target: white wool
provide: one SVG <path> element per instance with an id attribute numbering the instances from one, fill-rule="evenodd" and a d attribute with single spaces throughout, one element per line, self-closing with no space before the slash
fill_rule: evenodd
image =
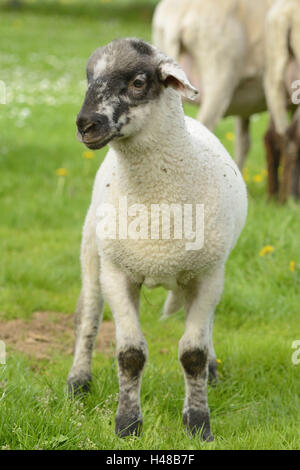
<path id="1" fill-rule="evenodd" d="M 205 226 L 204 247 L 200 252 L 186 251 L 184 240 L 97 240 L 101 256 L 107 257 L 132 277 L 135 282 L 150 281 L 154 285 L 166 282 L 174 285 L 181 281 L 181 272 L 185 271 L 189 277 L 196 276 L 203 270 L 216 263 L 224 263 L 229 253 L 235 244 L 245 221 L 247 204 L 245 186 L 239 171 L 227 152 L 215 136 L 200 123 L 190 118 L 184 117 L 179 95 L 170 88 L 163 95 L 155 115 L 146 128 L 137 136 L 131 140 L 127 139 L 114 142 L 96 176 L 91 207 L 91 211 L 95 214 L 100 204 L 113 204 L 118 215 L 119 199 L 126 196 L 129 206 L 136 203 L 146 205 L 150 209 L 150 205 L 163 202 L 168 204 L 177 203 L 204 204 Z"/>

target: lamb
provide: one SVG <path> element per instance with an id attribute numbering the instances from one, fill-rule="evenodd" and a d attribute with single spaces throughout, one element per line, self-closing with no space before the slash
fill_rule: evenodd
<path id="1" fill-rule="evenodd" d="M 290 97 L 296 94 L 294 101 L 299 102 L 299 93 L 295 88 L 296 80 L 300 78 L 300 19 L 299 2 L 295 0 L 278 0 L 267 16 L 266 33 L 266 55 L 265 88 L 268 105 L 273 121 L 267 134 L 265 140 L 267 151 L 269 182 L 269 195 L 273 197 L 280 193 L 280 201 L 285 202 L 291 193 L 296 199 L 299 195 L 300 163 L 300 107 L 293 106 L 296 110 L 290 125 L 287 111 L 291 104 Z M 281 184 L 279 185 L 278 171 L 281 160 L 283 171 Z"/>
<path id="2" fill-rule="evenodd" d="M 216 0 L 212 2 L 205 0 L 162 0 L 156 8 L 153 18 L 153 43 L 180 63 L 192 84 L 200 90 L 196 103 L 202 105 L 197 118 L 212 131 L 222 117 L 231 115 L 236 116 L 236 142 L 235 157 L 240 169 L 243 168 L 250 145 L 249 127 L 251 115 L 267 110 L 263 81 L 265 49 L 265 22 L 268 11 L 276 0 L 261 0 L 257 2 L 250 0 Z"/>
<path id="3" fill-rule="evenodd" d="M 142 284 L 149 287 L 162 286 L 170 291 L 163 313 L 167 316 L 185 307 L 186 312 L 186 328 L 179 344 L 179 357 L 184 373 L 186 394 L 183 411 L 184 424 L 191 434 L 200 433 L 203 440 L 212 441 L 207 398 L 208 369 L 216 371 L 216 359 L 212 338 L 213 313 L 222 295 L 225 263 L 237 241 L 245 222 L 247 211 L 247 196 L 244 181 L 237 167 L 218 139 L 200 123 L 184 115 L 180 93 L 192 99 L 197 93 L 178 64 L 150 44 L 134 38 L 117 39 L 96 50 L 90 57 L 87 67 L 88 88 L 82 107 L 77 117 L 78 139 L 91 149 L 98 149 L 109 143 L 109 150 L 96 176 L 91 202 L 84 225 L 81 253 L 82 275 L 82 289 L 76 312 L 76 335 L 74 359 L 68 379 L 70 394 L 88 390 L 91 379 L 91 362 L 92 352 L 102 315 L 104 300 L 109 304 L 116 326 L 118 373 L 120 390 L 115 430 L 118 435 L 140 434 L 142 426 L 140 391 L 142 374 L 147 358 L 147 345 L 140 328 L 139 315 L 139 295 Z M 203 209 L 203 243 L 195 248 L 189 232 L 178 238 L 162 236 L 163 220 L 159 217 L 159 233 L 153 233 L 146 217 L 139 217 L 139 224 L 147 227 L 143 237 L 137 228 L 134 236 L 130 235 L 136 222 L 135 216 L 145 211 L 150 214 L 153 206 L 160 208 L 163 215 L 167 207 L 181 207 L 189 204 Z M 182 223 L 183 213 L 177 219 L 175 210 L 169 223 L 174 228 L 178 220 Z M 112 223 L 119 220 L 117 237 Z M 124 217 L 122 206 L 125 200 L 128 208 Z M 194 223 L 202 222 L 201 216 Z"/>

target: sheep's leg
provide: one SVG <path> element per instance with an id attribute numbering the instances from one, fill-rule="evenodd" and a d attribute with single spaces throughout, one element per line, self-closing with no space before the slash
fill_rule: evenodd
<path id="1" fill-rule="evenodd" d="M 140 405 L 140 392 L 142 373 L 147 357 L 147 345 L 140 328 L 138 309 L 139 309 L 139 301 L 140 285 L 137 285 L 130 281 L 126 275 L 108 262 L 104 262 L 101 268 L 101 284 L 104 296 L 110 307 L 113 313 L 116 327 L 117 352 L 119 383 L 119 403 L 117 412 L 115 429 L 116 433 L 122 437 L 132 434 L 140 434 L 142 427 L 142 415 Z"/>
<path id="2" fill-rule="evenodd" d="M 176 313 L 184 306 L 185 302 L 184 293 L 179 287 L 176 291 L 170 291 L 164 305 L 162 319 L 167 318 L 172 315 Z M 213 343 L 213 323 L 214 317 L 212 314 L 210 323 L 210 327 L 209 350 L 209 375 L 208 379 L 211 384 L 215 384 L 218 380 L 217 371 L 217 363 L 216 356 Z"/>
<path id="3" fill-rule="evenodd" d="M 297 141 L 291 142 L 287 141 L 288 137 L 286 136 L 285 142 L 284 149 L 282 153 L 283 166 L 282 179 L 280 187 L 280 198 L 281 202 L 286 202 L 290 195 L 297 199 L 299 192 L 299 153 L 299 147 Z"/>
<path id="4" fill-rule="evenodd" d="M 84 229 L 81 254 L 82 274 L 82 289 L 80 297 L 78 301 L 75 317 L 75 333 L 76 337 L 75 341 L 74 356 L 73 364 L 68 377 L 68 383 L 69 391 L 72 395 L 88 391 L 91 380 L 91 366 L 92 354 L 95 342 L 102 316 L 103 308 L 103 299 L 100 292 L 99 271 L 99 256 L 97 251 L 94 227 L 92 223 L 93 217 L 88 213 Z"/>
<path id="5" fill-rule="evenodd" d="M 299 197 L 299 193 L 300 187 L 299 189 L 300 183 L 300 147 L 299 145 L 297 151 L 298 149 L 297 155 L 298 157 L 295 166 L 295 170 L 292 181 L 292 196 L 297 200 Z"/>
<path id="6" fill-rule="evenodd" d="M 201 281 L 194 281 L 187 290 L 187 308 L 186 329 L 184 334 L 179 343 L 179 357 L 184 373 L 185 378 L 186 394 L 183 412 L 183 420 L 188 430 L 193 434 L 201 431 L 203 440 L 209 441 L 213 440 L 210 430 L 209 409 L 207 399 L 207 385 L 208 367 L 210 348 L 210 326 L 216 305 L 219 301 L 223 289 L 224 269 L 225 268 L 221 267 L 202 278 Z"/>
<path id="7" fill-rule="evenodd" d="M 188 18 L 183 23 L 181 29 L 181 40 L 185 50 L 192 57 L 193 71 L 193 81 L 201 83 L 202 104 L 197 118 L 208 128 L 213 131 L 219 121 L 226 113 L 232 101 L 233 95 L 241 76 L 243 72 L 243 65 L 246 54 L 243 28 L 235 18 L 228 15 L 221 15 L 218 28 L 212 26 L 211 19 L 211 12 L 209 11 L 199 18 L 197 31 L 189 24 Z M 222 41 L 220 41 L 220 27 L 222 31 Z M 236 47 L 231 47 L 233 43 Z"/>
<path id="8" fill-rule="evenodd" d="M 218 69 L 206 77 L 203 77 L 203 99 L 201 107 L 197 117 L 197 119 L 213 132 L 220 119 L 224 116 L 232 100 L 237 81 L 234 71 L 230 67 L 230 70 L 224 71 L 220 74 Z"/>
<path id="9" fill-rule="evenodd" d="M 245 164 L 246 159 L 250 148 L 250 136 L 249 131 L 250 119 L 248 118 L 237 117 L 235 121 L 236 142 L 235 151 L 235 159 L 240 170 L 242 170 Z"/>
<path id="10" fill-rule="evenodd" d="M 274 125 L 271 120 L 269 128 L 264 138 L 266 150 L 266 154 L 268 173 L 268 194 L 270 198 L 278 194 L 279 189 L 279 181 L 278 174 L 280 161 L 281 147 L 279 144 L 279 137 L 275 130 Z"/>
<path id="11" fill-rule="evenodd" d="M 297 155 L 293 148 L 291 151 L 291 147 L 295 147 L 290 145 L 289 146 L 287 134 L 283 139 L 283 148 L 281 156 L 282 162 L 282 176 L 280 184 L 280 202 L 285 203 L 288 199 L 292 192 L 292 186 L 296 165 Z"/>

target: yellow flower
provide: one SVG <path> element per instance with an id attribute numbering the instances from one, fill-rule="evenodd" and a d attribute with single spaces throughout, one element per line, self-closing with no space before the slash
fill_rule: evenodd
<path id="1" fill-rule="evenodd" d="M 235 136 L 233 132 L 227 132 L 225 135 L 225 136 L 227 140 L 232 142 L 233 141 L 235 140 Z"/>
<path id="2" fill-rule="evenodd" d="M 83 154 L 82 154 L 85 159 L 90 159 L 94 158 L 94 152 L 90 151 L 84 151 Z"/>
<path id="3" fill-rule="evenodd" d="M 17 19 L 13 21 L 13 28 L 15 29 L 19 29 L 22 25 L 22 21 L 19 19 Z"/>
<path id="4" fill-rule="evenodd" d="M 58 168 L 56 171 L 56 175 L 61 176 L 66 176 L 68 174 L 68 170 L 65 168 Z"/>
<path id="5" fill-rule="evenodd" d="M 258 174 L 253 177 L 253 181 L 256 183 L 258 183 L 262 182 L 263 178 L 262 174 Z"/>
<path id="6" fill-rule="evenodd" d="M 221 359 L 216 359 L 216 361 L 219 365 L 220 364 L 222 363 Z"/>
<path id="7" fill-rule="evenodd" d="M 259 256 L 266 256 L 264 255 L 269 254 L 273 253 L 275 248 L 274 247 L 270 245 L 268 245 L 264 246 L 261 250 L 260 249 Z"/>
<path id="8" fill-rule="evenodd" d="M 242 171 L 243 177 L 245 182 L 248 182 L 249 180 L 249 173 L 248 168 L 245 167 Z"/>
<path id="9" fill-rule="evenodd" d="M 295 261 L 290 261 L 289 266 L 289 268 L 291 272 L 295 272 Z"/>

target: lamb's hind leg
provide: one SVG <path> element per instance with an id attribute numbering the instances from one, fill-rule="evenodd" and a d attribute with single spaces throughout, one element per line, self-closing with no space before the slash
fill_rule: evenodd
<path id="1" fill-rule="evenodd" d="M 80 297 L 78 301 L 75 317 L 75 343 L 73 364 L 68 377 L 68 385 L 70 394 L 79 394 L 88 390 L 91 379 L 91 365 L 92 353 L 101 320 L 103 308 L 103 301 L 100 290 L 99 273 L 99 257 L 97 251 L 95 238 L 96 234 L 93 223 L 93 217 L 88 212 L 84 228 L 81 254 L 82 274 L 82 289 Z"/>
<path id="2" fill-rule="evenodd" d="M 142 415 L 140 405 L 140 389 L 143 369 L 147 358 L 147 346 L 141 331 L 138 317 L 140 286 L 131 282 L 127 276 L 117 268 L 107 261 L 102 263 L 101 268 L 101 284 L 104 296 L 110 307 L 114 317 L 116 328 L 117 350 L 119 381 L 119 403 L 116 418 L 116 424 L 115 429 L 116 433 L 122 437 L 132 434 L 140 434 L 142 426 Z"/>
<path id="3" fill-rule="evenodd" d="M 219 301 L 223 288 L 224 267 L 221 267 L 206 275 L 199 281 L 194 281 L 189 285 L 186 293 L 187 297 L 187 308 L 186 328 L 185 332 L 179 343 L 179 358 L 184 371 L 186 390 L 186 394 L 183 412 L 183 419 L 188 431 L 193 434 L 200 432 L 203 440 L 210 441 L 214 439 L 210 431 L 209 409 L 207 399 L 207 383 L 210 345 L 210 323 L 216 306 Z"/>

